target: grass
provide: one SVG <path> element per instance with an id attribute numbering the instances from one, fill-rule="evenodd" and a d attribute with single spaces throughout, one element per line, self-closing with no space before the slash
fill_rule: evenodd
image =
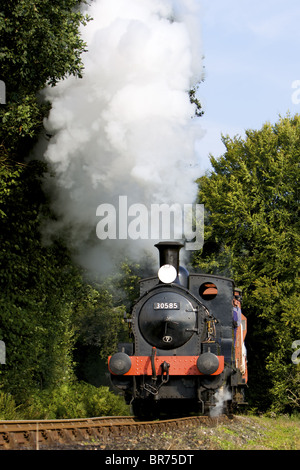
<path id="1" fill-rule="evenodd" d="M 262 445 L 266 446 L 270 449 L 275 450 L 300 450 L 300 418 L 280 417 L 276 419 L 270 418 L 262 418 L 263 421 L 266 427 L 265 435 L 261 437 Z"/>
<path id="2" fill-rule="evenodd" d="M 211 437 L 212 442 L 220 449 L 225 450 L 300 450 L 300 419 L 283 416 L 275 418 L 250 416 L 252 417 L 244 417 L 240 416 L 235 423 L 217 426 L 214 433 Z"/>

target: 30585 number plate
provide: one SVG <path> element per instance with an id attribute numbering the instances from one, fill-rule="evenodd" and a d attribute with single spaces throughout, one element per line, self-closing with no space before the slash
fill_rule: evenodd
<path id="1" fill-rule="evenodd" d="M 165 309 L 166 310 L 176 310 L 180 309 L 180 303 L 178 302 L 155 302 L 154 305 L 154 309 L 157 310 Z"/>

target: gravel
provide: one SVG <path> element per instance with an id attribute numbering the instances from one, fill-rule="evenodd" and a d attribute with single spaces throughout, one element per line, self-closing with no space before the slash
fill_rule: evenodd
<path id="1" fill-rule="evenodd" d="M 226 417 L 214 418 L 209 420 L 199 426 L 187 427 L 183 429 L 160 432 L 148 431 L 143 432 L 138 435 L 124 436 L 113 436 L 81 442 L 76 442 L 69 444 L 53 444 L 51 447 L 40 444 L 40 449 L 55 450 L 81 450 L 122 451 L 161 450 L 169 451 L 186 450 L 198 451 L 199 450 L 212 450 L 237 449 L 241 450 L 246 448 L 267 450 L 263 443 L 266 427 L 257 420 L 250 417 L 240 416 L 236 416 L 230 419 Z"/>

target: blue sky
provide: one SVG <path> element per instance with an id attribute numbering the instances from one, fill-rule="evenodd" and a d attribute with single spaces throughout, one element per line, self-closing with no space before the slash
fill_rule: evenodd
<path id="1" fill-rule="evenodd" d="M 200 119 L 207 135 L 199 141 L 198 150 L 202 167 L 209 168 L 208 153 L 218 156 L 224 153 L 225 148 L 221 141 L 220 133 L 228 134 L 232 137 L 237 134 L 243 137 L 245 129 L 260 129 L 265 122 L 275 123 L 280 115 L 285 116 L 288 111 L 293 115 L 300 112 L 300 0 L 200 0 L 202 4 L 202 30 L 205 71 L 205 81 L 200 85 L 198 94 L 206 114 Z M 293 83 L 298 88 L 292 88 Z"/>

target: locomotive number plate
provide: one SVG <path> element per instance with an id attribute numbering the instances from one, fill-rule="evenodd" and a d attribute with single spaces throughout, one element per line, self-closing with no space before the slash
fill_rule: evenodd
<path id="1" fill-rule="evenodd" d="M 176 310 L 180 309 L 180 303 L 178 302 L 155 302 L 154 305 L 154 309 L 157 310 L 163 309 L 172 310 Z"/>

